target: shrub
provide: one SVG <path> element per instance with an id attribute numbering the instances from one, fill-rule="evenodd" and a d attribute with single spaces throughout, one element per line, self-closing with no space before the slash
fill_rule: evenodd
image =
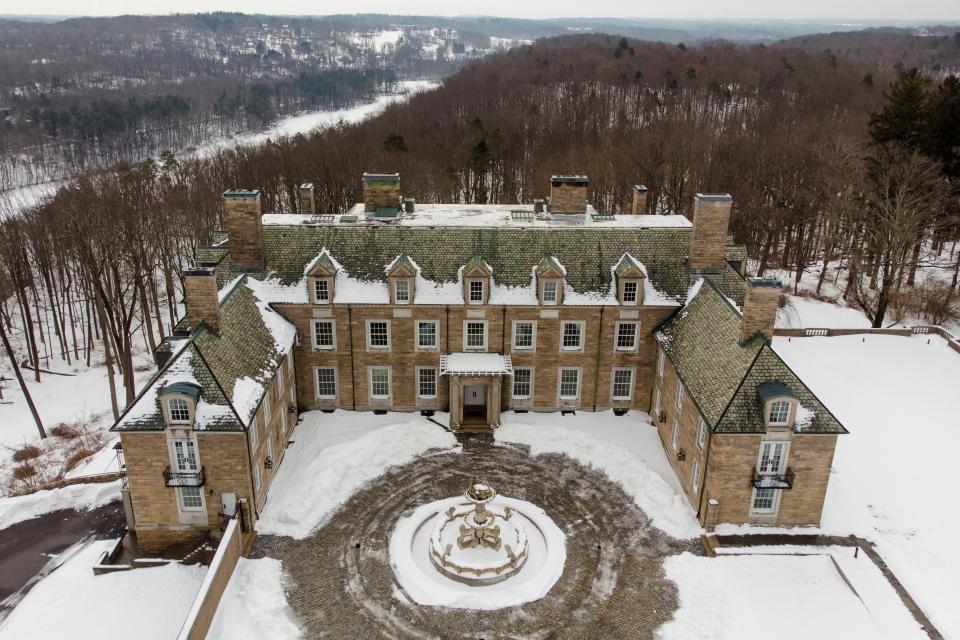
<path id="1" fill-rule="evenodd" d="M 897 301 L 900 308 L 906 313 L 935 325 L 943 325 L 947 323 L 960 320 L 960 297 L 949 283 L 933 278 L 928 278 L 922 282 L 919 282 L 908 291 L 902 292 Z"/>
<path id="2" fill-rule="evenodd" d="M 13 451 L 12 458 L 14 462 L 22 462 L 38 458 L 42 452 L 40 448 L 31 444 L 27 444 L 20 448 Z"/>
<path id="3" fill-rule="evenodd" d="M 13 478 L 19 481 L 27 481 L 33 479 L 37 473 L 35 468 L 29 464 L 22 464 L 15 467 L 12 472 Z"/>
<path id="4" fill-rule="evenodd" d="M 73 440 L 80 436 L 80 430 L 73 426 L 65 423 L 61 423 L 50 429 L 50 434 L 66 440 Z"/>
<path id="5" fill-rule="evenodd" d="M 96 451 L 85 447 L 81 447 L 71 452 L 64 461 L 63 468 L 64 472 L 67 472 L 71 470 L 84 460 L 94 454 Z"/>

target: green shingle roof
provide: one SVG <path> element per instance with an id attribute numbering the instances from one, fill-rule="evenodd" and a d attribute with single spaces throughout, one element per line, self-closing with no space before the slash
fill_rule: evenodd
<path id="1" fill-rule="evenodd" d="M 814 433 L 846 433 L 845 429 L 759 335 L 744 345 L 739 344 L 741 315 L 711 281 L 706 280 L 689 303 L 664 322 L 655 332 L 656 338 L 673 365 L 694 402 L 714 432 L 741 433 L 761 433 L 766 430 L 759 388 L 773 383 L 786 388 L 798 399 L 803 407 L 815 414 L 813 420 L 797 430 Z"/>

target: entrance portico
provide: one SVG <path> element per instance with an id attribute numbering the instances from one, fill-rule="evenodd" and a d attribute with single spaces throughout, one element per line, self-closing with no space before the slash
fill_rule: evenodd
<path id="1" fill-rule="evenodd" d="M 450 429 L 486 430 L 499 426 L 501 415 L 501 399 L 503 378 L 512 375 L 512 366 L 510 356 L 492 353 L 450 353 L 441 356 L 440 375 L 449 377 L 450 419 Z"/>

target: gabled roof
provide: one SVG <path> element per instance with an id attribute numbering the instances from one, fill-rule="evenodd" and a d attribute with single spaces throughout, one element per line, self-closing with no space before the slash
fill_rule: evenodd
<path id="1" fill-rule="evenodd" d="M 492 274 L 493 268 L 479 255 L 475 253 L 465 264 L 463 270 L 464 275 L 476 275 L 478 272 L 488 276 Z"/>
<path id="2" fill-rule="evenodd" d="M 309 276 L 323 275 L 324 276 L 331 276 L 335 275 L 337 270 L 336 266 L 331 259 L 328 251 L 325 246 L 321 251 L 304 269 L 304 273 Z"/>
<path id="3" fill-rule="evenodd" d="M 740 346 L 739 341 L 741 314 L 708 278 L 688 303 L 669 318 L 655 332 L 656 338 L 673 365 L 697 407 L 714 432 L 739 433 L 760 433 L 765 431 L 765 423 L 759 395 L 760 388 L 769 389 L 772 383 L 786 388 L 799 399 L 802 406 L 816 415 L 801 428 L 803 432 L 840 434 L 847 431 L 770 347 L 761 335 Z"/>
<path id="4" fill-rule="evenodd" d="M 642 278 L 646 277 L 644 267 L 632 256 L 628 253 L 624 253 L 619 262 L 615 265 L 614 270 L 618 277 L 635 277 Z"/>
<path id="5" fill-rule="evenodd" d="M 409 257 L 406 253 L 401 253 L 385 267 L 385 272 L 388 277 L 393 276 L 404 276 L 411 277 L 415 275 L 417 270 L 416 265 Z"/>
<path id="6" fill-rule="evenodd" d="M 553 277 L 565 277 L 566 273 L 566 269 L 564 267 L 556 258 L 551 255 L 547 255 L 536 265 L 536 273 L 538 277 L 541 277 L 550 274 L 555 276 Z"/>

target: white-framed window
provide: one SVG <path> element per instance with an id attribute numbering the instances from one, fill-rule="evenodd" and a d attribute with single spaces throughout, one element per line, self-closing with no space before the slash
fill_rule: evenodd
<path id="1" fill-rule="evenodd" d="M 314 299 L 315 303 L 323 304 L 328 303 L 330 299 L 329 293 L 329 281 L 325 279 L 318 279 L 314 281 Z"/>
<path id="2" fill-rule="evenodd" d="M 634 351 L 637 347 L 639 328 L 639 322 L 617 322 L 615 336 L 615 350 L 620 351 Z"/>
<path id="3" fill-rule="evenodd" d="M 251 449 L 255 451 L 257 447 L 259 440 L 259 436 L 260 424 L 258 420 L 255 415 L 249 426 L 250 438 Z"/>
<path id="4" fill-rule="evenodd" d="M 791 402 L 786 400 L 778 400 L 771 403 L 768 419 L 769 425 L 774 426 L 780 426 L 788 424 L 791 407 Z"/>
<path id="5" fill-rule="evenodd" d="M 612 388 L 612 396 L 614 400 L 631 400 L 633 389 L 633 369 L 627 368 L 615 368 L 613 371 Z"/>
<path id="6" fill-rule="evenodd" d="M 394 295 L 396 304 L 407 304 L 410 300 L 410 296 L 409 281 L 404 279 L 399 279 L 394 282 Z"/>
<path id="7" fill-rule="evenodd" d="M 486 350 L 487 346 L 487 321 L 479 321 L 469 320 L 464 322 L 464 351 L 469 351 Z"/>
<path id="8" fill-rule="evenodd" d="M 293 374 L 293 354 L 292 352 L 287 355 L 286 362 L 286 370 L 288 374 Z"/>
<path id="9" fill-rule="evenodd" d="M 548 280 L 543 282 L 543 304 L 553 305 L 557 303 L 558 291 L 557 281 L 553 280 Z"/>
<path id="10" fill-rule="evenodd" d="M 772 488 L 755 488 L 754 491 L 751 504 L 751 511 L 755 514 L 770 514 L 775 513 L 777 500 L 777 490 Z"/>
<path id="11" fill-rule="evenodd" d="M 204 510 L 204 504 L 203 491 L 201 487 L 178 487 L 177 492 L 181 510 L 186 511 L 200 511 Z"/>
<path id="12" fill-rule="evenodd" d="M 513 350 L 535 350 L 536 338 L 536 321 L 518 321 L 513 321 Z"/>
<path id="13" fill-rule="evenodd" d="M 254 485 L 256 490 L 259 491 L 261 484 L 261 473 L 259 464 L 255 462 L 253 466 Z"/>
<path id="14" fill-rule="evenodd" d="M 532 396 L 533 388 L 533 370 L 529 368 L 519 368 L 513 370 L 512 397 L 515 399 L 527 399 Z"/>
<path id="15" fill-rule="evenodd" d="M 468 304 L 482 304 L 484 300 L 484 282 L 481 280 L 470 280 L 468 286 Z"/>
<path id="16" fill-rule="evenodd" d="M 632 304 L 637 302 L 638 285 L 636 281 L 626 281 L 623 285 L 623 303 Z"/>
<path id="17" fill-rule="evenodd" d="M 432 399 L 437 397 L 437 369 L 430 367 L 421 367 L 417 369 L 417 396 L 420 398 Z"/>
<path id="18" fill-rule="evenodd" d="M 578 351 L 583 349 L 584 321 L 565 321 L 561 323 L 561 338 L 560 349 L 567 351 Z"/>
<path id="19" fill-rule="evenodd" d="M 660 391 L 659 387 L 655 387 L 654 392 L 654 401 L 653 405 L 654 411 L 654 420 L 660 414 L 661 406 L 661 398 Z"/>
<path id="20" fill-rule="evenodd" d="M 266 442 L 267 449 L 266 452 L 267 458 L 273 460 L 274 456 L 274 450 L 273 439 L 268 435 Z"/>
<path id="21" fill-rule="evenodd" d="M 577 368 L 561 368 L 559 371 L 559 394 L 560 398 L 566 400 L 579 398 L 580 384 L 580 370 Z"/>
<path id="22" fill-rule="evenodd" d="M 369 367 L 369 394 L 371 399 L 386 399 L 391 397 L 391 367 Z"/>
<path id="23" fill-rule="evenodd" d="M 316 385 L 315 390 L 317 399 L 333 399 L 337 397 L 337 371 L 335 367 L 317 367 L 315 371 L 315 377 Z"/>
<path id="24" fill-rule="evenodd" d="M 190 419 L 189 406 L 187 400 L 180 398 L 170 398 L 167 402 L 168 410 L 171 423 L 180 424 L 189 423 Z"/>
<path id="25" fill-rule="evenodd" d="M 673 450 L 676 451 L 678 450 L 679 436 L 679 423 L 675 418 L 672 425 L 671 443 Z"/>
<path id="26" fill-rule="evenodd" d="M 691 493 L 696 496 L 699 490 L 700 476 L 700 470 L 699 461 L 695 460 L 691 476 Z"/>
<path id="27" fill-rule="evenodd" d="M 761 444 L 757 468 L 758 473 L 762 475 L 779 475 L 783 473 L 786 463 L 788 443 L 776 441 L 764 441 Z"/>
<path id="28" fill-rule="evenodd" d="M 297 403 L 296 384 L 291 384 L 289 388 L 289 400 L 290 404 L 294 409 L 294 417 L 292 423 L 288 423 L 288 426 L 292 426 L 296 423 L 297 409 Z"/>
<path id="29" fill-rule="evenodd" d="M 368 349 L 377 350 L 389 350 L 390 346 L 390 321 L 386 320 L 367 320 L 367 345 Z"/>
<path id="30" fill-rule="evenodd" d="M 193 440 L 173 440 L 174 466 L 175 472 L 196 472 L 200 469 L 196 444 Z"/>
<path id="31" fill-rule="evenodd" d="M 699 420 L 698 428 L 697 441 L 698 447 L 700 451 L 704 450 L 707 434 L 707 427 L 705 422 L 702 416 Z"/>
<path id="32" fill-rule="evenodd" d="M 682 409 L 684 400 L 684 387 L 682 383 L 678 379 L 677 388 L 676 407 L 678 411 Z"/>
<path id="33" fill-rule="evenodd" d="M 336 341 L 335 320 L 315 320 L 312 322 L 313 340 L 313 348 L 316 350 L 334 350 L 336 347 Z"/>
<path id="34" fill-rule="evenodd" d="M 659 378 L 663 379 L 664 365 L 664 358 L 665 360 L 664 352 L 658 348 L 657 359 L 658 357 L 657 364 L 657 374 Z"/>
<path id="35" fill-rule="evenodd" d="M 439 321 L 417 321 L 417 350 L 434 350 L 438 349 L 439 343 Z"/>
<path id="36" fill-rule="evenodd" d="M 265 428 L 269 431 L 269 425 L 271 417 L 271 401 L 270 397 L 271 393 L 271 387 L 272 386 L 268 385 L 262 402 L 263 406 L 264 424 Z"/>

